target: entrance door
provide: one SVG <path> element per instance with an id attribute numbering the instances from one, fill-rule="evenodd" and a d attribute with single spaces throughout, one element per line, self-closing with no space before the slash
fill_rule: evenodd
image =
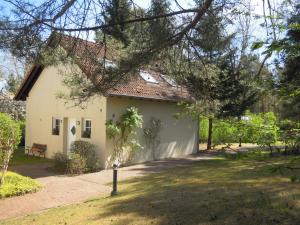
<path id="1" fill-rule="evenodd" d="M 68 156 L 72 142 L 74 142 L 76 139 L 76 131 L 77 133 L 76 126 L 76 119 L 68 118 L 64 118 L 64 151 Z"/>

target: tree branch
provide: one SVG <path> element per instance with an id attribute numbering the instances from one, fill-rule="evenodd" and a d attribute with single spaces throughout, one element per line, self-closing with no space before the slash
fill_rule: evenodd
<path id="1" fill-rule="evenodd" d="M 182 10 L 169 13 L 165 14 L 158 15 L 146 17 L 132 19 L 130 20 L 124 21 L 117 23 L 109 23 L 97 26 L 88 27 L 72 28 L 62 28 L 50 25 L 47 22 L 52 20 L 48 19 L 38 21 L 38 23 L 44 24 L 45 25 L 51 28 L 56 31 L 74 32 L 77 31 L 93 31 L 102 29 L 110 27 L 128 24 L 138 22 L 150 21 L 151 20 L 169 17 L 181 14 L 190 13 L 194 13 L 199 11 L 196 9 L 184 9 L 186 10 Z M 213 0 L 209 0 L 211 1 Z"/>

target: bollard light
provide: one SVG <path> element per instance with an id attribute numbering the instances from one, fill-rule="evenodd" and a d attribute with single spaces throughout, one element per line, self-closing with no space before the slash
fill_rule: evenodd
<path id="1" fill-rule="evenodd" d="M 111 196 L 117 195 L 117 179 L 118 167 L 115 163 L 113 166 L 113 189 L 111 193 Z"/>

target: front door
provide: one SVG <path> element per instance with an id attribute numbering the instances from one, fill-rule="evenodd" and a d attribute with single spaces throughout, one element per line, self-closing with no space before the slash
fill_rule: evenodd
<path id="1" fill-rule="evenodd" d="M 76 139 L 76 131 L 77 133 L 76 126 L 76 119 L 69 118 L 65 118 L 64 121 L 64 139 L 64 150 L 67 155 L 69 153 L 72 142 L 74 142 Z"/>

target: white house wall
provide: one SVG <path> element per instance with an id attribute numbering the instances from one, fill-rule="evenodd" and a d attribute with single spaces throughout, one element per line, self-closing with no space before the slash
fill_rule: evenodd
<path id="1" fill-rule="evenodd" d="M 118 120 L 119 116 L 123 113 L 128 106 L 134 106 L 138 108 L 143 117 L 143 128 L 137 130 L 137 138 L 140 144 L 142 144 L 143 148 L 136 152 L 133 162 L 135 163 L 153 160 L 152 151 L 145 146 L 145 139 L 143 135 L 143 130 L 149 122 L 151 117 L 154 117 L 160 119 L 162 123 L 162 127 L 159 135 L 160 143 L 156 150 L 156 158 L 165 158 L 182 156 L 194 153 L 197 151 L 197 123 L 189 118 L 183 118 L 177 119 L 173 116 L 179 111 L 179 109 L 176 103 L 161 101 L 131 99 L 123 97 L 109 97 L 107 100 L 107 119 L 113 119 L 114 121 Z M 113 147 L 111 140 L 107 140 L 107 149 L 111 151 Z"/>
<path id="2" fill-rule="evenodd" d="M 63 152 L 63 124 L 61 124 L 59 136 L 52 135 L 52 117 L 56 117 L 64 121 L 64 118 L 75 118 L 78 122 L 76 128 L 76 139 L 87 140 L 97 145 L 98 146 L 98 150 L 97 154 L 103 159 L 103 154 L 105 147 L 105 134 L 106 98 L 102 97 L 98 97 L 88 103 L 86 108 L 82 109 L 78 107 L 71 107 L 72 103 L 66 105 L 64 100 L 56 98 L 59 91 L 66 90 L 66 87 L 62 85 L 62 75 L 66 69 L 64 66 L 56 67 L 51 66 L 44 69 L 29 94 L 26 100 L 26 146 L 32 146 L 33 143 L 46 144 L 47 148 L 46 157 L 51 158 L 57 152 Z M 81 138 L 82 122 L 82 118 L 87 118 L 92 120 L 92 133 L 90 139 Z"/>

